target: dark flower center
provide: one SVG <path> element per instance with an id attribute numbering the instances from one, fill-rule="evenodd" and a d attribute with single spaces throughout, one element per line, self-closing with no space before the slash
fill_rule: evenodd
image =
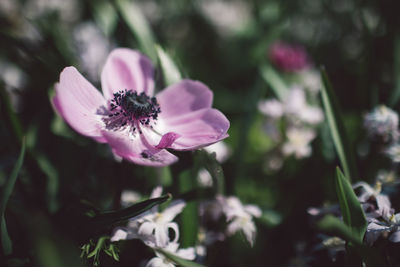
<path id="1" fill-rule="evenodd" d="M 129 123 L 135 127 L 135 122 L 139 122 L 143 125 L 149 125 L 152 120 L 156 120 L 161 110 L 156 98 L 147 96 L 144 92 L 138 94 L 137 92 L 125 89 L 124 91 L 120 91 L 113 94 L 113 98 L 110 102 L 110 112 L 108 116 L 109 118 L 105 120 L 107 126 L 113 128 L 124 126 Z"/>

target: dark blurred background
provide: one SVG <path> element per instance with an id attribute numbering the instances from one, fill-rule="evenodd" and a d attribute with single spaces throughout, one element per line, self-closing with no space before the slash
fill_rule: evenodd
<path id="1" fill-rule="evenodd" d="M 13 254 L 6 259 L 17 266 L 79 266 L 79 247 L 87 237 L 78 224 L 82 208 L 81 199 L 101 210 L 119 209 L 119 197 L 122 189 L 133 189 L 147 197 L 155 185 L 162 183 L 174 196 L 180 193 L 176 180 L 180 172 L 191 167 L 192 152 L 179 153 L 180 161 L 171 168 L 154 169 L 115 161 L 109 148 L 77 134 L 56 115 L 50 103 L 53 88 L 63 67 L 74 65 L 100 90 L 100 72 L 107 54 L 115 47 L 131 47 L 151 56 L 127 17 L 121 10 L 122 5 L 132 6 L 149 23 L 153 40 L 167 51 L 184 76 L 207 84 L 214 91 L 214 106 L 223 112 L 231 122 L 230 137 L 225 140 L 233 153 L 223 165 L 227 195 L 236 195 L 245 203 L 255 203 L 270 214 L 269 219 L 256 221 L 258 231 L 255 247 L 247 246 L 242 235 L 236 235 L 208 249 L 207 265 L 213 266 L 341 266 L 341 256 L 334 262 L 325 250 L 317 248 L 321 240 L 306 210 L 312 206 L 320 206 L 326 202 L 336 202 L 332 179 L 337 162 L 325 124 L 320 126 L 311 157 L 303 159 L 287 158 L 279 170 L 266 170 L 267 153 L 273 141 L 258 127 L 263 116 L 256 110 L 259 99 L 274 97 L 274 93 L 260 75 L 260 65 L 269 64 L 268 49 L 276 40 L 303 46 L 308 53 L 314 68 L 326 67 L 341 109 L 352 149 L 357 156 L 358 180 L 373 181 L 380 167 L 389 165 L 367 142 L 362 125 L 362 115 L 378 104 L 385 103 L 397 111 L 400 94 L 400 20 L 397 1 L 357 0 L 226 1 L 222 0 L 187 1 L 183 0 L 165 1 L 158 0 L 124 1 L 0 0 L 0 85 L 1 95 L 0 126 L 0 186 L 4 185 L 17 159 L 23 135 L 27 146 L 26 158 L 7 208 L 6 219 L 13 245 Z M 119 264 L 103 254 L 100 266 L 138 266 L 141 261 L 152 257 L 152 252 L 138 241 L 122 242 Z M 159 70 L 156 74 L 157 89 L 165 87 Z M 69 265 L 59 263 L 57 259 L 70 259 Z"/>

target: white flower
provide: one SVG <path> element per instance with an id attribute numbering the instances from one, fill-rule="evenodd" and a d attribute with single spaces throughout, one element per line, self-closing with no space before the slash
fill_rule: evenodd
<path id="1" fill-rule="evenodd" d="M 180 213 L 181 213 L 186 204 L 183 200 L 176 200 L 171 202 L 171 204 L 160 213 L 157 206 L 144 213 L 135 219 L 140 223 L 138 230 L 138 234 L 141 236 L 155 236 L 155 242 L 154 244 L 147 242 L 147 245 L 152 246 L 164 248 L 171 242 L 176 242 L 179 238 L 179 228 L 176 222 L 172 222 L 175 217 Z M 153 191 L 151 198 L 155 198 L 161 196 L 162 191 L 162 187 L 156 187 Z M 172 230 L 175 238 L 171 241 L 169 236 L 169 232 L 170 228 Z"/>
<path id="2" fill-rule="evenodd" d="M 195 258 L 195 249 L 191 247 L 190 248 L 180 249 L 178 251 L 179 244 L 177 243 L 169 243 L 167 247 L 163 248 L 167 251 L 181 258 L 189 260 L 194 260 Z M 174 262 L 170 260 L 161 253 L 155 251 L 156 257 L 152 258 L 146 265 L 146 267 L 173 267 L 177 265 Z"/>
<path id="3" fill-rule="evenodd" d="M 240 30 L 249 20 L 251 16 L 251 10 L 249 4 L 245 1 L 240 1 L 236 0 L 232 1 L 218 0 L 208 0 L 204 1 L 197 1 L 200 10 L 210 22 L 214 25 L 221 35 L 231 35 L 236 32 Z"/>
<path id="4" fill-rule="evenodd" d="M 393 162 L 398 163 L 400 162 L 400 144 L 398 143 L 397 143 L 390 145 L 385 151 L 386 155 L 389 156 L 389 157 Z"/>
<path id="5" fill-rule="evenodd" d="M 317 71 L 313 69 L 308 69 L 299 73 L 300 78 L 302 83 L 304 87 L 314 94 L 319 92 L 321 88 L 321 82 L 320 73 Z"/>
<path id="6" fill-rule="evenodd" d="M 154 247 L 166 248 L 171 242 L 173 243 L 177 242 L 179 238 L 179 226 L 172 220 L 180 213 L 181 213 L 186 204 L 183 200 L 176 200 L 171 202 L 171 204 L 161 212 L 158 209 L 158 205 L 140 215 L 130 219 L 127 227 L 121 228 L 117 228 L 110 241 L 117 241 L 123 239 L 130 239 L 137 238 L 142 240 L 147 246 Z M 156 187 L 153 191 L 150 198 L 155 198 L 161 196 L 162 191 L 162 187 Z M 170 241 L 169 230 L 172 230 L 174 238 Z"/>
<path id="7" fill-rule="evenodd" d="M 254 205 L 243 205 L 237 197 L 225 197 L 219 196 L 218 199 L 222 206 L 223 211 L 227 219 L 227 222 L 229 222 L 227 230 L 228 235 L 232 235 L 237 232 L 241 230 L 243 232 L 251 246 L 253 246 L 255 240 L 256 234 L 256 227 L 253 221 L 253 217 L 259 217 L 263 214 L 260 208 Z"/>
<path id="8" fill-rule="evenodd" d="M 323 120 L 324 116 L 322 110 L 318 107 L 311 106 L 307 104 L 305 92 L 301 87 L 293 87 L 290 91 L 286 98 L 284 102 L 285 110 L 286 114 L 291 118 L 297 119 L 309 124 L 318 124 Z"/>
<path id="9" fill-rule="evenodd" d="M 377 107 L 369 113 L 365 115 L 364 120 L 364 125 L 367 129 L 369 135 L 373 137 L 376 136 L 384 137 L 384 141 L 388 141 L 391 139 L 395 140 L 399 137 L 398 128 L 399 119 L 397 113 L 391 109 L 383 105 Z"/>
<path id="10" fill-rule="evenodd" d="M 312 149 L 310 143 L 315 137 L 315 133 L 313 130 L 309 129 L 289 128 L 286 133 L 287 137 L 287 141 L 283 144 L 282 151 L 284 155 L 288 156 L 294 154 L 296 158 L 302 158 L 307 157 L 311 155 Z"/>
<path id="11" fill-rule="evenodd" d="M 223 163 L 224 162 L 231 156 L 232 152 L 229 146 L 223 141 L 219 141 L 219 142 L 213 144 L 205 147 L 204 148 L 207 152 L 211 153 L 215 152 L 216 154 L 216 158 L 219 163 Z"/>
<path id="12" fill-rule="evenodd" d="M 303 108 L 303 109 L 299 114 L 299 118 L 303 121 L 310 124 L 317 124 L 321 122 L 324 118 L 323 112 L 322 112 L 321 108 L 317 107 L 309 106 L 307 106 Z"/>
<path id="13" fill-rule="evenodd" d="M 353 185 L 353 189 L 362 188 L 361 194 L 357 197 L 361 203 L 365 203 L 372 198 L 376 200 L 377 209 L 371 212 L 367 213 L 367 217 L 381 217 L 387 219 L 391 217 L 393 213 L 393 209 L 391 208 L 391 204 L 389 198 L 385 195 L 381 194 L 382 183 L 378 181 L 373 188 L 368 184 L 364 182 L 358 182 Z"/>
<path id="14" fill-rule="evenodd" d="M 365 239 L 367 243 L 371 245 L 384 233 L 388 233 L 389 235 L 389 241 L 393 242 L 395 243 L 400 242 L 400 213 L 396 213 L 398 214 L 393 214 L 388 218 L 383 221 L 382 221 L 375 219 L 371 219 L 368 224 L 366 233 L 365 234 Z"/>
<path id="15" fill-rule="evenodd" d="M 263 100 L 259 101 L 258 106 L 258 110 L 263 114 L 272 118 L 277 119 L 281 117 L 284 113 L 284 108 L 283 104 L 279 101 L 275 99 L 266 99 L 268 100 Z"/>

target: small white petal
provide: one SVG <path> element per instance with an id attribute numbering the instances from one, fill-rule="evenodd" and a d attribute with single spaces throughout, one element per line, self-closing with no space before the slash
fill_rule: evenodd
<path id="1" fill-rule="evenodd" d="M 196 256 L 195 253 L 195 249 L 192 247 L 188 247 L 190 248 L 180 249 L 178 250 L 176 254 L 177 255 L 182 258 L 189 260 L 194 260 Z"/>
<path id="2" fill-rule="evenodd" d="M 252 247 L 253 245 L 255 240 L 256 234 L 256 229 L 255 225 L 252 221 L 248 221 L 243 227 L 242 229 L 245 235 L 247 240 L 250 244 Z"/>
<path id="3" fill-rule="evenodd" d="M 151 235 L 152 235 L 155 228 L 156 228 L 156 224 L 153 222 L 143 222 L 139 228 L 138 233 L 140 235 L 146 236 Z"/>
<path id="4" fill-rule="evenodd" d="M 163 259 L 159 257 L 153 257 L 146 265 L 146 267 L 174 267 L 175 265 L 168 261 L 166 261 Z"/>
<path id="5" fill-rule="evenodd" d="M 262 211 L 258 206 L 254 205 L 253 205 L 249 204 L 251 205 L 246 205 L 244 206 L 244 210 L 251 215 L 255 217 L 261 217 L 262 213 Z"/>
<path id="6" fill-rule="evenodd" d="M 117 229 L 113 235 L 110 240 L 111 242 L 115 242 L 121 240 L 126 240 L 128 235 L 128 234 L 125 230 L 119 229 L 118 230 Z"/>
<path id="7" fill-rule="evenodd" d="M 155 228 L 155 232 L 156 246 L 163 248 L 164 248 L 168 245 L 169 239 L 168 233 L 168 229 L 167 225 L 163 224 L 157 224 Z"/>
<path id="8" fill-rule="evenodd" d="M 172 201 L 170 205 L 162 212 L 162 221 L 165 223 L 170 222 L 180 213 L 181 213 L 183 209 L 186 205 L 185 201 L 181 200 L 175 200 L 177 201 Z"/>
<path id="9" fill-rule="evenodd" d="M 151 194 L 150 198 L 157 198 L 161 196 L 163 190 L 161 186 L 156 186 L 158 187 L 154 188 Z"/>
<path id="10" fill-rule="evenodd" d="M 227 231 L 228 235 L 232 235 L 239 231 L 240 229 L 241 231 L 242 226 L 240 222 L 240 219 L 235 219 L 229 223 L 227 227 Z"/>

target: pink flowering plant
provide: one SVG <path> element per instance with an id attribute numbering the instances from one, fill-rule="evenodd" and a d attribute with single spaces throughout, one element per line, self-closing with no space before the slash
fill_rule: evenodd
<path id="1" fill-rule="evenodd" d="M 157 166 L 165 166 L 177 162 L 177 158 L 166 149 L 183 150 L 194 150 L 222 140 L 228 136 L 227 132 L 230 124 L 227 118 L 219 111 L 212 108 L 213 95 L 210 89 L 201 82 L 190 80 L 183 80 L 170 86 L 154 95 L 154 70 L 150 60 L 139 52 L 126 48 L 117 48 L 111 52 L 107 59 L 101 75 L 102 94 L 73 67 L 67 67 L 60 73 L 60 81 L 56 85 L 56 93 L 52 100 L 55 109 L 74 130 L 99 142 L 109 144 L 114 155 L 140 165 Z"/>

